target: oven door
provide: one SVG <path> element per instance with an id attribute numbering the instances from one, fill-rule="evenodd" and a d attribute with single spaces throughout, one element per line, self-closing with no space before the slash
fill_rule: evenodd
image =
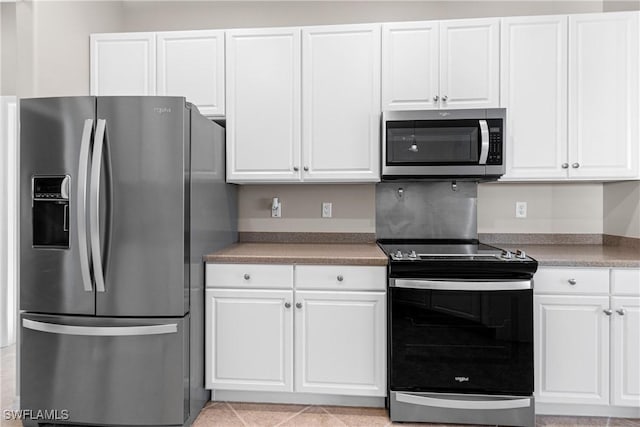
<path id="1" fill-rule="evenodd" d="M 533 392 L 533 290 L 531 281 L 462 281 L 390 279 L 389 297 L 390 389 L 394 391 L 495 394 L 530 396 Z"/>

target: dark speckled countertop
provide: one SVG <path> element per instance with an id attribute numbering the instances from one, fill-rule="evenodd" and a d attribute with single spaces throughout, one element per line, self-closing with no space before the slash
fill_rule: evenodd
<path id="1" fill-rule="evenodd" d="M 583 245 L 579 244 L 561 245 L 563 244 L 501 244 L 500 247 L 513 250 L 519 249 L 524 251 L 530 256 L 538 261 L 540 266 L 594 267 L 617 267 L 640 268 L 640 249 L 630 247 L 587 244 Z"/>
<path id="2" fill-rule="evenodd" d="M 383 251 L 374 243 L 245 243 L 241 242 L 204 257 L 206 262 L 225 263 L 291 264 L 350 265 L 375 266 L 387 266 L 387 258 Z"/>

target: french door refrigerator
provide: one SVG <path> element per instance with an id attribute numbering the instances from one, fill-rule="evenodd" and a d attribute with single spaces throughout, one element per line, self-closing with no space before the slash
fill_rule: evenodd
<path id="1" fill-rule="evenodd" d="M 189 426 L 209 396 L 204 387 L 204 254 L 237 241 L 235 186 L 225 183 L 224 128 L 204 117 L 181 97 L 60 97 L 20 100 L 20 405 L 31 418 L 24 425 L 76 423 L 82 425 Z"/>

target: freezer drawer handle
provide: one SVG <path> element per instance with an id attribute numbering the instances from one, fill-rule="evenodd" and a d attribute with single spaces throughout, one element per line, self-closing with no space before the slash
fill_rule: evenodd
<path id="1" fill-rule="evenodd" d="M 93 269 L 97 292 L 105 292 L 104 275 L 103 273 L 100 240 L 99 236 L 100 212 L 99 208 L 100 194 L 100 176 L 103 146 L 105 133 L 106 121 L 98 118 L 96 128 L 96 133 L 92 158 L 91 173 L 90 196 L 90 232 Z"/>
<path id="2" fill-rule="evenodd" d="M 530 407 L 531 403 L 529 398 L 496 400 L 480 400 L 476 401 L 464 400 L 458 400 L 434 398 L 401 393 L 396 393 L 396 400 L 400 402 L 425 406 L 455 409 L 480 410 L 513 409 Z"/>
<path id="3" fill-rule="evenodd" d="M 177 333 L 177 324 L 148 325 L 140 326 L 99 327 L 93 326 L 80 326 L 56 324 L 23 319 L 23 327 L 34 330 L 43 332 L 68 335 L 97 336 L 138 336 Z"/>
<path id="4" fill-rule="evenodd" d="M 93 290 L 90 272 L 87 237 L 86 219 L 87 205 L 86 207 L 87 185 L 87 178 L 89 162 L 89 152 L 93 126 L 93 119 L 85 119 L 81 140 L 78 171 L 78 192 L 77 215 L 77 229 L 79 247 L 80 267 L 83 286 L 85 291 L 91 292 Z"/>

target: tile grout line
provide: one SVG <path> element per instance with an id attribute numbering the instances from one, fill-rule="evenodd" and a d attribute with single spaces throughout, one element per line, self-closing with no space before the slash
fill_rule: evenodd
<path id="1" fill-rule="evenodd" d="M 245 421 L 235 409 L 231 404 L 230 402 L 225 402 L 226 404 L 232 411 L 245 427 L 248 427 L 248 425 Z"/>
<path id="2" fill-rule="evenodd" d="M 312 406 L 305 406 L 304 408 L 297 412 L 292 415 L 291 416 L 276 424 L 274 427 L 277 427 L 282 425 L 288 421 L 292 419 L 303 412 L 310 408 Z"/>
<path id="3" fill-rule="evenodd" d="M 333 414 L 328 411 L 324 406 L 320 406 L 321 409 L 327 414 L 331 417 L 335 419 L 339 422 L 343 424 L 344 426 L 348 426 L 346 423 Z"/>

